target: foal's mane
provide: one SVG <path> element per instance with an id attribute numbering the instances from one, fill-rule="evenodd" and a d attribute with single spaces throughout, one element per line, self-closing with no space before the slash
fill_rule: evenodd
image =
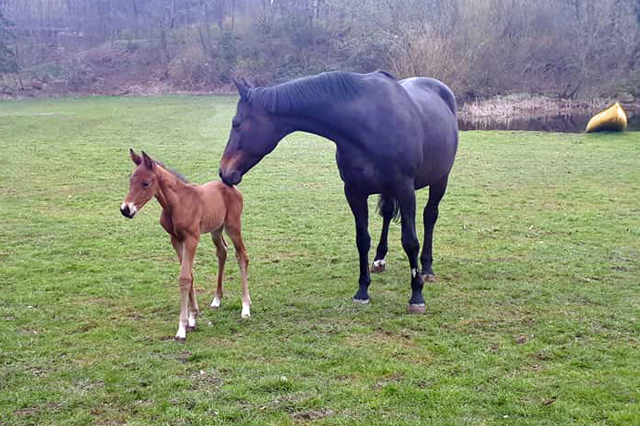
<path id="1" fill-rule="evenodd" d="M 189 183 L 185 176 L 182 174 L 178 172 L 173 169 L 168 168 L 165 164 L 159 161 L 154 159 L 154 162 L 163 169 L 167 171 L 176 177 L 176 178 L 185 183 Z"/>
<path id="2" fill-rule="evenodd" d="M 302 111 L 327 102 L 352 100 L 362 90 L 362 83 L 359 75 L 345 72 L 327 72 L 315 76 L 303 78 L 270 87 L 250 88 L 247 95 L 249 102 L 263 108 L 268 111 L 275 114 L 284 114 L 294 111 Z"/>

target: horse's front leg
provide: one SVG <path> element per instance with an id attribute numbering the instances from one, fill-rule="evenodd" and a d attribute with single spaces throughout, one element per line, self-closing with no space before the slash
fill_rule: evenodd
<path id="1" fill-rule="evenodd" d="M 423 313 L 426 311 L 424 298 L 422 294 L 423 284 L 418 267 L 419 241 L 416 234 L 415 224 L 416 202 L 413 182 L 409 182 L 398 189 L 397 197 L 400 205 L 402 228 L 402 235 L 401 239 L 403 248 L 408 258 L 411 272 L 411 281 L 412 295 L 409 301 L 408 310 L 409 313 Z"/>
<path id="2" fill-rule="evenodd" d="M 349 205 L 354 216 L 356 228 L 356 243 L 359 255 L 359 288 L 353 298 L 355 303 L 365 304 L 369 303 L 368 289 L 370 282 L 370 278 L 368 262 L 368 252 L 370 248 L 370 236 L 368 232 L 368 214 L 367 195 L 359 193 L 345 185 L 345 194 Z"/>
<path id="3" fill-rule="evenodd" d="M 193 276 L 192 272 L 193 264 L 198 243 L 198 237 L 188 236 L 182 243 L 183 251 L 179 281 L 181 300 L 178 330 L 175 337 L 176 341 L 185 341 L 187 329 L 192 323 L 192 328 L 195 328 L 195 312 L 190 312 L 191 293 L 193 291 Z"/>

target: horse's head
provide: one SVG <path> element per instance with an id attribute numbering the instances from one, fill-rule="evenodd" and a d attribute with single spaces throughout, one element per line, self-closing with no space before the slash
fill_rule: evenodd
<path id="1" fill-rule="evenodd" d="M 247 172 L 266 155 L 271 152 L 286 133 L 281 122 L 277 121 L 275 116 L 259 105 L 251 102 L 251 93 L 254 89 L 244 81 L 234 81 L 240 95 L 227 144 L 220 163 L 219 175 L 226 185 L 236 185 L 242 180 L 242 176 Z"/>
<path id="2" fill-rule="evenodd" d="M 133 218 L 136 213 L 155 195 L 158 189 L 157 165 L 154 160 L 143 151 L 141 156 L 137 154 L 130 148 L 130 156 L 136 167 L 130 179 L 130 185 L 129 192 L 120 208 L 122 214 L 128 218 Z"/>

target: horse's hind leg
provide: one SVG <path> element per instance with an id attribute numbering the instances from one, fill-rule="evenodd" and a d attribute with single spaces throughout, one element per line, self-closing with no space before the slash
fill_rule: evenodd
<path id="1" fill-rule="evenodd" d="M 446 191 L 448 180 L 448 175 L 436 183 L 431 185 L 429 191 L 429 196 L 428 201 L 424 209 L 423 217 L 425 233 L 424 238 L 423 249 L 420 258 L 422 266 L 421 275 L 424 282 L 431 282 L 435 281 L 435 275 L 432 268 L 433 257 L 432 252 L 433 231 L 438 217 L 438 206 Z"/>
<path id="2" fill-rule="evenodd" d="M 409 261 L 411 273 L 411 281 L 412 295 L 408 307 L 409 313 L 425 313 L 425 301 L 422 293 L 423 283 L 418 270 L 419 241 L 416 234 L 415 220 L 416 206 L 415 192 L 412 181 L 398 188 L 397 196 L 400 206 L 402 229 L 402 245 Z"/>
<path id="3" fill-rule="evenodd" d="M 218 230 L 212 232 L 212 239 L 216 248 L 216 254 L 218 261 L 218 267 L 217 286 L 215 294 L 210 306 L 212 309 L 216 309 L 220 306 L 223 295 L 223 291 L 224 269 L 227 257 L 227 245 L 223 236 L 223 229 L 222 227 Z"/>
<path id="4" fill-rule="evenodd" d="M 242 308 L 241 317 L 246 318 L 250 317 L 250 309 L 251 301 L 248 289 L 248 283 L 247 272 L 249 260 L 245 246 L 244 246 L 241 234 L 241 222 L 240 213 L 235 217 L 234 217 L 225 223 L 225 229 L 234 244 L 236 257 L 238 261 L 240 269 L 242 282 Z"/>
<path id="5" fill-rule="evenodd" d="M 385 271 L 386 267 L 385 257 L 388 251 L 388 233 L 391 220 L 396 214 L 396 204 L 393 198 L 381 195 L 378 205 L 379 212 L 383 219 L 383 224 L 379 243 L 378 244 L 375 257 L 370 269 L 370 273 L 380 273 Z"/>

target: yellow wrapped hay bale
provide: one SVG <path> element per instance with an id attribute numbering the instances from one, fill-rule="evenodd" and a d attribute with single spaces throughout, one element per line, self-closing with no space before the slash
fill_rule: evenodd
<path id="1" fill-rule="evenodd" d="M 619 103 L 616 103 L 593 116 L 589 121 L 586 128 L 586 133 L 602 131 L 624 131 L 627 126 L 627 117 L 625 112 Z"/>

